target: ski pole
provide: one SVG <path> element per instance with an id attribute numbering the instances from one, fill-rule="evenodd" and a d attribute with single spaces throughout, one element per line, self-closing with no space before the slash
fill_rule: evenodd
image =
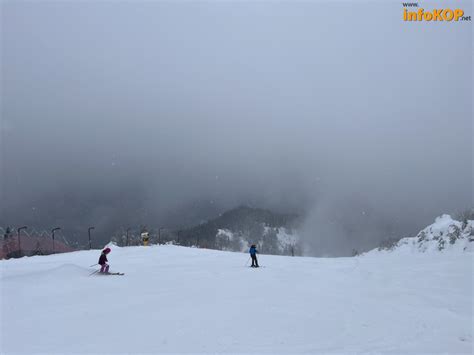
<path id="1" fill-rule="evenodd" d="M 91 276 L 96 273 L 100 271 L 98 270 L 97 270 L 93 271 L 93 272 L 88 275 Z"/>
<path id="2" fill-rule="evenodd" d="M 251 259 L 250 255 L 246 263 L 245 262 L 245 266 L 247 266 L 249 261 L 250 261 L 250 257 Z"/>
<path id="3" fill-rule="evenodd" d="M 92 266 L 99 265 L 97 263 L 92 265 L 88 266 L 90 267 L 94 267 Z"/>

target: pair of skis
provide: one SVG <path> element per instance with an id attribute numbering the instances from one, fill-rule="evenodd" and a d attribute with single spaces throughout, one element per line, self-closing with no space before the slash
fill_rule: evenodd
<path id="1" fill-rule="evenodd" d="M 116 275 L 121 276 L 125 275 L 124 273 L 116 272 L 110 272 L 104 273 L 100 273 L 99 270 L 95 270 L 95 271 L 89 274 L 89 276 L 91 276 L 95 274 L 98 275 L 105 275 L 103 276 Z"/>

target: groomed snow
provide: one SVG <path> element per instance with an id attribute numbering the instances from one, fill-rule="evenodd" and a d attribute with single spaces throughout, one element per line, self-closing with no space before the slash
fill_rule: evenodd
<path id="1" fill-rule="evenodd" d="M 266 268 L 254 269 L 243 266 L 249 256 L 244 254 L 171 246 L 119 248 L 114 246 L 109 258 L 112 271 L 124 271 L 126 276 L 88 276 L 100 254 L 98 250 L 0 261 L 1 273 L 1 307 L 0 350 L 1 354 L 24 353 L 64 354 L 75 353 L 246 352 L 261 353 L 335 352 L 340 353 L 367 352 L 418 353 L 472 353 L 472 253 L 425 253 L 406 255 L 379 253 L 353 258 L 307 258 L 260 255 L 260 262 Z"/>

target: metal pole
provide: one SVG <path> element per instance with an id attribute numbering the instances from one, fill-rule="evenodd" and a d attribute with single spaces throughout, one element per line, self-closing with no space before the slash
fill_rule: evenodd
<path id="1" fill-rule="evenodd" d="M 55 227 L 57 228 L 52 229 L 52 233 L 53 249 L 53 255 L 55 252 L 55 232 L 56 230 L 60 230 L 62 228 L 58 227 Z"/>
<path id="2" fill-rule="evenodd" d="M 245 266 L 247 266 L 249 261 L 250 261 L 251 257 L 250 255 L 246 263 L 245 262 Z"/>
<path id="3" fill-rule="evenodd" d="M 88 228 L 89 244 L 89 250 L 91 250 L 91 230 L 95 229 L 95 227 L 90 227 Z"/>
<path id="4" fill-rule="evenodd" d="M 18 241 L 19 252 L 19 256 L 20 258 L 22 254 L 21 247 L 21 241 L 20 234 L 21 230 L 26 229 L 27 229 L 27 226 L 22 226 L 24 227 L 21 227 L 17 229 Z"/>

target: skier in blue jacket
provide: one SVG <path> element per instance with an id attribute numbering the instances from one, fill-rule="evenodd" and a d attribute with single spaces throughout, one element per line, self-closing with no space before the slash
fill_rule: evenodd
<path id="1" fill-rule="evenodd" d="M 252 260 L 252 264 L 251 267 L 259 267 L 256 255 L 258 253 L 258 249 L 257 251 L 255 244 L 252 244 L 249 250 L 250 255 Z"/>

